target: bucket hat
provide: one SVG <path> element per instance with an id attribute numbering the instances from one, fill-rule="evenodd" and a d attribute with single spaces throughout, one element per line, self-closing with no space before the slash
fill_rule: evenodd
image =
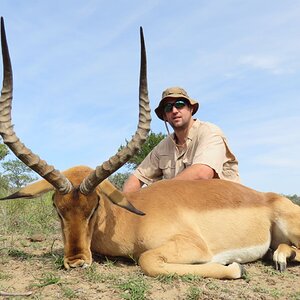
<path id="1" fill-rule="evenodd" d="M 190 105 L 194 108 L 193 109 L 192 115 L 194 115 L 197 111 L 199 107 L 199 103 L 195 100 L 189 97 L 187 93 L 183 88 L 177 87 L 171 87 L 162 92 L 162 98 L 158 106 L 155 110 L 155 112 L 159 119 L 164 120 L 164 106 L 166 99 L 173 98 L 183 98 L 189 101 Z"/>

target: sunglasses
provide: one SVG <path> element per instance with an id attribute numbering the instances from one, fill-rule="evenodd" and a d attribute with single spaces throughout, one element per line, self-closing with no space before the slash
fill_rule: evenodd
<path id="1" fill-rule="evenodd" d="M 187 105 L 187 104 L 186 100 L 179 99 L 178 101 L 177 99 L 177 101 L 173 103 L 169 103 L 165 104 L 164 109 L 164 111 L 165 113 L 170 112 L 173 110 L 173 106 L 177 109 L 181 109 Z"/>

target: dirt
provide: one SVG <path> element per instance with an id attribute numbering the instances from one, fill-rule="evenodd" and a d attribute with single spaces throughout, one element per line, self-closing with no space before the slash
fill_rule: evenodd
<path id="1" fill-rule="evenodd" d="M 0 291 L 8 293 L 19 293 L 32 292 L 30 296 L 0 296 L 4 299 L 123 299 L 190 299 L 300 299 L 300 264 L 289 264 L 288 269 L 283 274 L 274 270 L 272 263 L 261 262 L 261 261 L 244 265 L 247 273 L 244 279 L 234 280 L 223 280 L 207 279 L 191 276 L 180 277 L 173 275 L 156 278 L 151 278 L 142 274 L 138 265 L 133 262 L 120 259 L 108 259 L 104 257 L 96 257 L 92 267 L 84 269 L 63 270 L 62 265 L 63 246 L 59 235 L 51 235 L 47 236 L 0 236 Z"/>

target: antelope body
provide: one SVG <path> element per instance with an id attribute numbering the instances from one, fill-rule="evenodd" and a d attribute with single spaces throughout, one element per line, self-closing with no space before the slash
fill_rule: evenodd
<path id="1" fill-rule="evenodd" d="M 89 266 L 92 262 L 92 253 L 113 256 L 134 257 L 139 263 L 144 273 L 150 276 L 175 273 L 179 275 L 194 274 L 206 277 L 235 279 L 242 276 L 244 271 L 240 264 L 255 261 L 263 257 L 270 248 L 275 251 L 273 258 L 277 269 L 285 271 L 288 258 L 300 262 L 300 207 L 286 198 L 274 193 L 261 193 L 237 183 L 216 179 L 199 181 L 163 180 L 137 192 L 121 193 L 106 179 L 98 185 L 93 194 L 86 196 L 75 190 L 64 196 L 55 191 L 53 201 L 61 221 L 64 244 L 64 263 L 66 268 L 82 266 Z M 32 184 L 11 195 L 10 198 L 34 197 L 54 188 L 47 181 L 43 180 Z M 64 174 L 75 187 L 93 170 L 82 165 L 65 171 Z M 111 203 L 121 203 L 124 199 L 143 212 L 143 216 L 131 213 Z"/>
<path id="2" fill-rule="evenodd" d="M 1 31 L 4 71 L 4 77 L 0 105 L 0 132 L 4 141 L 19 158 L 45 179 L 31 184 L 5 199 L 24 198 L 31 198 L 54 189 L 53 202 L 60 218 L 64 243 L 64 264 L 66 268 L 88 266 L 92 263 L 92 253 L 114 256 L 136 257 L 144 273 L 150 276 L 176 273 L 180 275 L 191 274 L 200 275 L 204 277 L 236 279 L 243 275 L 243 269 L 240 264 L 257 260 L 263 257 L 270 247 L 274 252 L 273 260 L 277 269 L 284 272 L 288 259 L 300 262 L 300 207 L 294 204 L 286 198 L 274 193 L 261 193 L 236 183 L 217 179 L 196 181 L 166 180 L 160 181 L 137 192 L 123 194 L 112 185 L 106 178 L 127 161 L 142 144 L 149 130 L 150 116 L 148 105 L 146 78 L 145 53 L 142 34 L 142 55 L 140 89 L 140 117 L 137 133 L 126 149 L 119 152 L 109 160 L 94 170 L 83 166 L 78 166 L 63 172 L 59 172 L 40 159 L 22 144 L 13 132 L 10 117 L 12 94 L 12 75 L 5 35 L 3 20 L 1 20 Z"/>

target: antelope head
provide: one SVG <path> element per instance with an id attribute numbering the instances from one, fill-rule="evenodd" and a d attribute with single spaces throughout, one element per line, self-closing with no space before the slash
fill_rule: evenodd
<path id="1" fill-rule="evenodd" d="M 93 170 L 87 167 L 74 167 L 62 173 L 35 154 L 22 143 L 14 131 L 11 121 L 11 113 L 13 86 L 12 70 L 3 19 L 1 16 L 1 38 L 3 65 L 3 83 L 0 102 L 0 133 L 4 142 L 19 159 L 44 179 L 27 186 L 15 193 L 2 199 L 32 198 L 54 189 L 53 202 L 61 221 L 64 244 L 64 264 L 65 268 L 90 265 L 92 260 L 90 248 L 92 234 L 100 199 L 102 194 L 110 194 L 112 186 L 105 179 L 121 167 L 139 150 L 146 139 L 150 126 L 151 121 L 147 86 L 146 53 L 142 28 L 140 28 L 141 50 L 140 80 L 139 91 L 139 116 L 138 127 L 135 134 L 127 146 Z M 114 189 L 114 196 L 108 198 L 113 203 L 139 215 L 143 214 L 124 198 L 120 192 Z"/>

